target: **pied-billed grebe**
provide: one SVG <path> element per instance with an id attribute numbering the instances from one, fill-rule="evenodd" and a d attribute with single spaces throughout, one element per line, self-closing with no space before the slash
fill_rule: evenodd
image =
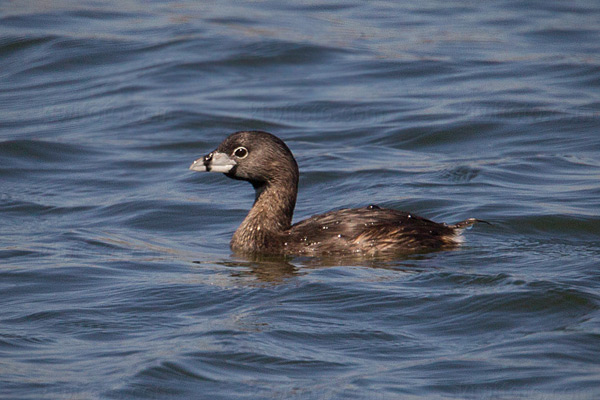
<path id="1" fill-rule="evenodd" d="M 231 134 L 211 153 L 193 162 L 189 169 L 197 171 L 220 172 L 233 179 L 249 181 L 257 193 L 252 208 L 233 236 L 230 244 L 233 251 L 245 253 L 326 255 L 331 254 L 357 254 L 372 255 L 394 253 L 410 253 L 449 248 L 459 245 L 461 231 L 478 220 L 468 219 L 453 225 L 438 223 L 398 210 L 386 209 L 373 205 L 357 209 L 343 209 L 316 215 L 292 225 L 292 217 L 296 201 L 299 175 L 297 164 L 291 152 L 284 142 L 270 133 L 259 131 L 242 131 Z"/>

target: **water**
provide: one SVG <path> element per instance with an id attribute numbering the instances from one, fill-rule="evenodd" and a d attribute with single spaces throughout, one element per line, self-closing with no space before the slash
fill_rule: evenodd
<path id="1" fill-rule="evenodd" d="M 90 1 L 2 2 L 0 14 L 0 397 L 10 399 L 101 399 L 198 398 L 225 399 L 595 399 L 600 397 L 600 24 L 600 6 L 595 1 L 461 2 L 252 2 L 132 1 Z M 292 259 L 288 262 L 255 262 L 234 257 L 228 247 L 229 238 L 253 202 L 251 186 L 219 175 L 188 172 L 190 162 L 211 150 L 229 133 L 243 129 L 264 129 L 284 138 L 296 155 L 302 174 L 295 220 L 332 209 L 376 203 L 451 223 L 473 216 L 493 223 L 468 230 L 462 249 L 391 260 Z"/>

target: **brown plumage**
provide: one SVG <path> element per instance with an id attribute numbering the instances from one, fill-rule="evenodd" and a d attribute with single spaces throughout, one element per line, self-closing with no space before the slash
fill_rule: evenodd
<path id="1" fill-rule="evenodd" d="M 296 200 L 299 174 L 297 164 L 289 148 L 277 137 L 266 132 L 256 131 L 243 131 L 232 134 L 221 143 L 216 150 L 195 161 L 189 169 L 198 171 L 221 172 L 234 179 L 249 181 L 254 187 L 256 194 L 254 205 L 232 237 L 231 248 L 237 252 L 257 254 L 297 254 L 316 255 L 337 254 L 372 255 L 396 253 L 403 254 L 451 248 L 461 243 L 460 233 L 463 229 L 475 223 L 477 219 L 469 219 L 454 225 L 434 222 L 402 211 L 381 208 L 374 205 L 357 209 L 343 209 L 316 215 L 292 225 L 292 218 Z"/>

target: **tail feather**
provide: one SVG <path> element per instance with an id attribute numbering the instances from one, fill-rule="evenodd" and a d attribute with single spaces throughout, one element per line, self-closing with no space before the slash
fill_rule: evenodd
<path id="1" fill-rule="evenodd" d="M 448 225 L 450 228 L 462 230 L 474 225 L 476 223 L 484 223 L 490 225 L 491 225 L 489 222 L 482 220 L 474 218 L 469 218 L 465 220 L 457 223 L 456 224 Z"/>

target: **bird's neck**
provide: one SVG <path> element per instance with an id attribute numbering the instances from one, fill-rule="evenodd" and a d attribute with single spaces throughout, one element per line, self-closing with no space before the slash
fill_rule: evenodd
<path id="1" fill-rule="evenodd" d="M 297 193 L 298 179 L 297 175 L 291 175 L 266 183 L 254 185 L 256 196 L 253 206 L 244 220 L 234 234 L 230 246 L 235 250 L 254 252 L 267 252 L 277 247 L 281 247 L 284 234 L 291 226 Z"/>

